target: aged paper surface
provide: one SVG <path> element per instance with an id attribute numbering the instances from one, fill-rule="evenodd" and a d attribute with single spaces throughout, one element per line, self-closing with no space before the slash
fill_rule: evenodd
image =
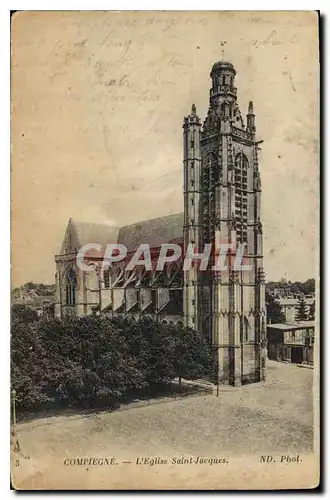
<path id="1" fill-rule="evenodd" d="M 319 107 L 318 15 L 314 12 L 186 12 L 21 12 L 12 17 L 11 123 L 12 149 L 12 305 L 16 308 L 12 336 L 12 484 L 17 489 L 278 489 L 315 488 L 319 482 L 319 431 L 318 225 Z M 190 369 L 197 358 L 170 366 L 172 376 L 156 379 L 172 387 L 171 392 L 150 393 L 150 370 L 160 351 L 168 363 L 167 348 L 149 342 L 150 356 L 142 367 L 143 343 L 128 353 L 106 339 L 84 341 L 94 324 L 97 339 L 105 322 L 124 317 L 143 325 L 142 317 L 150 317 L 175 344 L 175 329 L 201 330 L 211 350 L 216 371 L 204 376 Z M 141 244 L 158 250 L 161 246 L 218 243 L 247 247 L 246 262 L 253 271 L 232 267 L 210 275 L 182 265 L 151 271 L 136 263 L 129 268 L 113 262 L 109 272 L 100 267 L 100 254 L 90 253 L 87 259 L 92 271 L 80 270 L 75 256 L 85 244 L 121 244 L 130 257 Z M 102 364 L 115 352 L 122 356 L 115 380 L 112 371 L 99 366 L 98 349 L 102 350 Z M 313 291 L 292 284 L 316 280 Z M 272 321 L 274 300 L 281 310 Z M 76 357 L 80 348 L 87 366 Z M 36 292 L 31 283 L 44 284 Z M 137 332 L 133 327 L 128 346 Z M 183 370 L 174 374 L 174 365 Z"/>

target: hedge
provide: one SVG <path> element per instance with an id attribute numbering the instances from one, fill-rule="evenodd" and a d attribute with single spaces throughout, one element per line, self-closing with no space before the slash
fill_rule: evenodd
<path id="1" fill-rule="evenodd" d="M 210 373 L 212 362 L 211 350 L 201 334 L 179 325 L 161 324 L 150 317 L 142 317 L 138 319 L 127 317 L 118 317 L 110 318 L 95 315 L 82 318 L 52 319 L 37 319 L 23 310 L 12 314 L 11 351 L 11 385 L 16 391 L 17 409 L 36 409 L 47 406 L 65 405 L 86 405 L 93 406 L 122 400 L 139 391 L 164 384 L 168 384 L 176 378 L 194 379 Z"/>

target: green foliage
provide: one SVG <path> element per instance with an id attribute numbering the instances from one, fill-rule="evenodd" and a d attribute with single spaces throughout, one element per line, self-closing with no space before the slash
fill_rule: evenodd
<path id="1" fill-rule="evenodd" d="M 26 324 L 15 318 L 12 320 L 11 337 L 11 380 L 12 388 L 16 390 L 17 395 L 16 397 L 18 405 L 27 407 L 34 406 L 45 403 L 49 401 L 48 397 L 44 391 L 44 381 L 42 369 L 40 365 L 44 359 L 46 353 L 38 331 L 32 322 Z"/>
<path id="2" fill-rule="evenodd" d="M 283 277 L 279 282 L 271 281 L 266 284 L 266 292 L 272 292 L 276 290 L 278 291 L 279 295 L 297 295 L 301 294 L 308 295 L 315 293 L 315 279 L 310 278 L 304 282 L 296 282 L 286 281 Z"/>
<path id="3" fill-rule="evenodd" d="M 311 304 L 309 314 L 309 320 L 315 320 L 315 299 L 314 302 Z"/>
<path id="4" fill-rule="evenodd" d="M 284 323 L 285 321 L 285 316 L 282 310 L 280 303 L 271 295 L 267 292 L 266 293 L 266 302 L 267 318 L 267 322 L 272 324 L 277 323 Z"/>
<path id="5" fill-rule="evenodd" d="M 19 304 L 13 304 L 11 310 L 11 315 L 12 321 L 19 321 L 23 323 L 29 323 L 37 321 L 39 318 L 36 312 L 31 308 L 25 305 Z"/>
<path id="6" fill-rule="evenodd" d="M 55 293 L 55 284 L 47 285 L 48 284 L 38 283 L 28 282 L 21 286 L 22 287 L 17 287 L 12 289 L 12 297 L 17 298 L 19 298 L 21 293 L 22 292 L 26 294 L 30 294 L 30 292 L 32 292 L 37 295 L 40 296 L 53 296 Z"/>
<path id="7" fill-rule="evenodd" d="M 295 319 L 297 320 L 295 321 L 303 321 L 308 320 L 308 308 L 305 297 L 304 296 L 300 296 L 297 310 Z"/>
<path id="8" fill-rule="evenodd" d="M 83 405 L 92 406 L 112 403 L 127 397 L 139 390 L 171 382 L 175 377 L 195 378 L 207 373 L 211 362 L 211 352 L 203 337 L 198 333 L 183 327 L 161 324 L 150 317 L 143 317 L 136 319 L 125 317 L 107 318 L 94 315 L 82 318 L 53 319 L 41 318 L 38 322 L 26 321 L 24 316 L 15 316 L 12 322 L 11 351 L 11 377 L 12 387 L 17 393 L 17 404 L 20 409 L 44 407 L 46 405 Z"/>
<path id="9" fill-rule="evenodd" d="M 174 367 L 178 378 L 195 379 L 211 373 L 212 365 L 212 354 L 209 345 L 201 334 L 202 333 L 183 327 L 177 329 L 173 336 L 174 342 Z"/>

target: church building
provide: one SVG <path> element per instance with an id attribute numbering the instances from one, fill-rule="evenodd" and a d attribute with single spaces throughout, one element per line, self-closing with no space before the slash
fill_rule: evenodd
<path id="1" fill-rule="evenodd" d="M 152 314 L 161 322 L 183 323 L 192 328 L 201 330 L 212 345 L 217 360 L 219 383 L 237 386 L 245 383 L 265 380 L 266 317 L 262 238 L 262 226 L 260 218 L 261 187 L 258 157 L 260 141 L 256 137 L 255 114 L 250 101 L 245 121 L 239 109 L 235 84 L 236 71 L 230 62 L 220 61 L 213 65 L 211 72 L 211 84 L 208 113 L 203 123 L 197 114 L 196 107 L 192 104 L 191 113 L 183 120 L 183 142 L 184 212 L 141 222 L 118 228 L 69 220 L 60 252 L 56 257 L 56 297 L 55 314 L 59 317 L 70 315 L 82 316 L 95 313 L 108 315 L 127 314 L 134 316 Z M 199 253 L 209 244 L 213 252 L 206 270 L 201 270 L 196 264 L 183 271 L 183 257 L 167 264 L 161 272 L 154 267 L 150 271 L 140 266 L 128 271 L 126 267 L 127 259 L 112 264 L 107 270 L 101 266 L 102 256 L 97 252 L 88 254 L 90 271 L 82 271 L 76 264 L 77 253 L 82 246 L 90 243 L 109 244 L 119 243 L 127 248 L 127 258 L 142 244 L 148 244 L 156 256 L 162 244 L 176 244 L 182 247 L 184 256 L 187 246 L 193 244 Z M 225 244 L 230 248 L 224 271 L 213 271 L 212 267 L 219 255 L 219 246 Z M 236 250 L 244 245 L 244 266 L 235 268 Z"/>

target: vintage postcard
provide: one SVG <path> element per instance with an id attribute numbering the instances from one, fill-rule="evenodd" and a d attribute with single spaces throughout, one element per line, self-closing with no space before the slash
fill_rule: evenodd
<path id="1" fill-rule="evenodd" d="M 11 182 L 12 279 L 11 300 L 11 482 L 16 490 L 242 490 L 316 488 L 319 484 L 319 223 L 319 17 L 315 11 L 52 11 L 26 11 L 13 14 L 11 25 Z"/>

